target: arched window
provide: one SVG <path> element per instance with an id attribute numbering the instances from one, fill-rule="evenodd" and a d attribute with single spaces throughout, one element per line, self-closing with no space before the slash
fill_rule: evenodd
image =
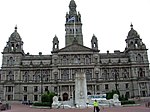
<path id="1" fill-rule="evenodd" d="M 72 80 L 75 80 L 76 75 L 77 71 L 77 69 L 73 69 L 75 70 L 72 70 Z"/>
<path id="2" fill-rule="evenodd" d="M 138 54 L 136 58 L 136 59 L 138 62 L 142 62 L 143 60 L 143 56 L 142 58 L 141 54 Z"/>
<path id="3" fill-rule="evenodd" d="M 86 79 L 88 80 L 92 80 L 92 72 L 93 71 L 89 70 L 84 71 L 86 72 Z"/>
<path id="4" fill-rule="evenodd" d="M 102 74 L 102 77 L 105 79 L 103 80 L 108 80 L 109 77 L 108 74 L 107 70 L 104 70 Z"/>
<path id="5" fill-rule="evenodd" d="M 62 63 L 64 65 L 68 64 L 67 63 L 67 59 L 66 56 L 63 56 Z"/>
<path id="6" fill-rule="evenodd" d="M 47 81 L 45 82 L 49 81 L 49 76 L 47 71 L 44 71 L 43 74 L 43 81 Z"/>
<path id="7" fill-rule="evenodd" d="M 135 46 L 132 40 L 130 43 L 130 48 L 135 48 Z"/>
<path id="8" fill-rule="evenodd" d="M 24 82 L 28 82 L 29 80 L 29 76 L 28 72 L 25 72 L 24 76 L 23 74 L 23 80 Z"/>
<path id="9" fill-rule="evenodd" d="M 15 63 L 14 62 L 13 57 L 10 57 L 7 62 L 8 65 L 11 66 Z"/>
<path id="10" fill-rule="evenodd" d="M 14 76 L 10 70 L 7 76 L 6 75 L 6 80 L 8 80 L 9 81 L 14 80 Z"/>
<path id="11" fill-rule="evenodd" d="M 70 33 L 72 33 L 72 29 L 70 29 Z"/>
<path id="12" fill-rule="evenodd" d="M 79 64 L 80 62 L 80 58 L 77 58 L 79 57 L 75 55 L 74 58 L 74 64 Z"/>
<path id="13" fill-rule="evenodd" d="M 14 51 L 14 43 L 12 43 L 11 47 L 11 51 Z"/>
<path id="14" fill-rule="evenodd" d="M 39 70 L 38 72 L 37 70 L 33 76 L 33 81 L 37 82 L 41 81 L 41 78 Z"/>
<path id="15" fill-rule="evenodd" d="M 90 64 L 91 62 L 91 60 L 87 54 L 85 57 L 85 64 Z"/>
<path id="16" fill-rule="evenodd" d="M 127 69 L 124 69 L 122 75 L 124 79 L 129 78 L 129 72 L 127 72 Z"/>
<path id="17" fill-rule="evenodd" d="M 64 80 L 69 80 L 69 70 L 63 70 L 61 75 L 61 79 Z"/>
<path id="18" fill-rule="evenodd" d="M 144 72 L 142 68 L 139 68 L 138 75 L 138 77 L 142 77 L 141 78 L 145 76 L 145 70 Z"/>

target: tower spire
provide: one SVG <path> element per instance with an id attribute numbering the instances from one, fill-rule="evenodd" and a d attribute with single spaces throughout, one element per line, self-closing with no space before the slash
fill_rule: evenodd
<path id="1" fill-rule="evenodd" d="M 75 15 L 77 13 L 76 10 L 77 5 L 76 4 L 74 0 L 71 0 L 69 6 L 69 14 Z"/>
<path id="2" fill-rule="evenodd" d="M 17 32 L 17 23 L 15 27 L 15 32 Z"/>
<path id="3" fill-rule="evenodd" d="M 133 29 L 133 25 L 131 21 L 131 26 L 130 24 L 131 29 Z"/>

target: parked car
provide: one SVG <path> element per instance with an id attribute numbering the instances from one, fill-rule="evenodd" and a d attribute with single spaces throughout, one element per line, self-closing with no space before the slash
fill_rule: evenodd
<path id="1" fill-rule="evenodd" d="M 7 109 L 6 104 L 2 104 L 1 102 L 0 106 L 0 110 L 6 110 Z"/>

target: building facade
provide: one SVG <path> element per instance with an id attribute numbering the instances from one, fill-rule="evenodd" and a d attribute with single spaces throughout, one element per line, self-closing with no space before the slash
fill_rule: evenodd
<path id="1" fill-rule="evenodd" d="M 19 100 L 28 101 L 26 100 L 35 101 L 40 101 L 42 94 L 47 91 L 52 91 L 59 95 L 64 101 L 69 99 L 74 96 L 75 86 L 75 74 L 78 72 L 83 72 L 86 74 L 87 86 L 87 94 L 97 94 L 106 93 L 112 90 L 119 90 L 121 95 L 132 97 L 138 97 L 136 96 L 145 97 L 150 96 L 150 84 L 149 63 L 146 46 L 143 42 L 136 30 L 135 31 L 131 23 L 131 29 L 127 34 L 125 50 L 121 52 L 119 50 L 115 50 L 114 53 L 109 53 L 109 51 L 106 53 L 100 53 L 100 50 L 98 48 L 98 39 L 94 34 L 91 40 L 91 49 L 83 45 L 83 38 L 82 29 L 81 14 L 76 11 L 76 4 L 74 0 L 71 0 L 69 6 L 69 11 L 66 15 L 65 32 L 66 30 L 65 39 L 65 47 L 60 49 L 59 48 L 59 40 L 56 35 L 53 39 L 53 47 L 50 55 L 43 55 L 41 51 L 38 55 L 32 55 L 29 53 L 24 53 L 23 47 L 23 43 L 22 39 L 17 30 L 17 27 L 15 27 L 15 31 L 11 34 L 2 52 L 2 65 L 0 71 L 0 99 L 8 101 L 21 101 Z"/>

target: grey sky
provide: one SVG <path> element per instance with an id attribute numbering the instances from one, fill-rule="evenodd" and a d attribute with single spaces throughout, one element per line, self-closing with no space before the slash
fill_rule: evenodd
<path id="1" fill-rule="evenodd" d="M 25 53 L 30 52 L 30 54 L 38 54 L 40 51 L 44 54 L 51 54 L 52 46 L 52 40 L 55 35 L 57 35 L 60 44 L 60 48 L 63 48 L 65 45 L 65 16 L 69 9 L 69 4 L 70 0 L 0 0 L 0 42 L 0 51 L 2 52 L 4 47 L 5 47 L 9 37 L 14 30 L 15 25 L 17 24 L 19 33 L 24 43 L 23 47 L 25 52 Z M 131 21 L 133 23 L 133 27 L 139 34 L 148 49 L 150 48 L 150 15 L 149 17 L 150 9 L 150 0 L 75 0 L 77 5 L 77 9 L 81 14 L 83 26 L 82 28 L 83 30 L 84 45 L 91 48 L 91 40 L 93 33 L 98 39 L 100 53 L 105 52 L 108 50 L 111 52 L 118 50 L 123 51 L 126 45 L 125 40 L 130 28 Z M 1 65 L 2 55 L 0 55 L 0 63 Z M 150 57 L 150 51 L 148 51 L 149 55 Z"/>

